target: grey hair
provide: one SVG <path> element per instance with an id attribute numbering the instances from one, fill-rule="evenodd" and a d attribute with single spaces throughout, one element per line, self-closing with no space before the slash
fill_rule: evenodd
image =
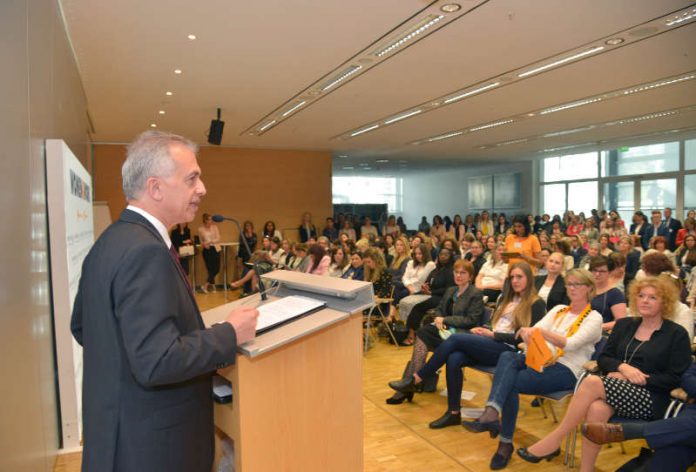
<path id="1" fill-rule="evenodd" d="M 167 132 L 151 130 L 142 133 L 127 147 L 127 156 L 122 168 L 122 188 L 127 200 L 134 200 L 139 198 L 144 190 L 148 177 L 166 177 L 172 174 L 174 170 L 174 165 L 170 155 L 170 146 L 175 145 L 183 146 L 195 154 L 198 150 L 198 146 L 190 140 L 181 136 Z"/>
<path id="2" fill-rule="evenodd" d="M 598 241 L 592 241 L 588 243 L 588 248 L 590 247 L 598 249 L 600 248 L 600 245 Z"/>

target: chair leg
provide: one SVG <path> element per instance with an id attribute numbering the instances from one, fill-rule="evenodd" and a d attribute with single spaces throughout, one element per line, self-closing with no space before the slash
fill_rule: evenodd
<path id="1" fill-rule="evenodd" d="M 545 419 L 549 418 L 548 417 L 547 415 L 545 401 L 539 397 L 535 397 L 535 399 L 539 402 L 539 406 Z"/>
<path id="2" fill-rule="evenodd" d="M 555 411 L 550 401 L 548 406 L 551 412 L 554 423 L 558 423 L 557 417 L 555 413 Z"/>
<path id="3" fill-rule="evenodd" d="M 571 446 L 570 451 L 570 465 L 569 463 L 570 468 L 574 468 L 575 464 L 575 457 L 577 441 L 578 430 L 577 426 L 572 432 Z"/>
<path id="4" fill-rule="evenodd" d="M 364 352 L 367 352 L 369 343 L 370 332 L 371 318 L 372 313 L 374 309 L 375 305 L 373 305 L 368 312 L 365 326 L 364 339 Z"/>
<path id="5" fill-rule="evenodd" d="M 386 320 L 386 318 L 383 313 L 381 307 L 382 306 L 376 305 L 377 306 L 377 310 L 379 314 L 381 317 L 382 321 L 391 337 L 398 350 L 399 346 L 399 345 L 395 338 L 395 337 L 391 328 Z"/>
<path id="6" fill-rule="evenodd" d="M 619 444 L 620 446 L 621 452 L 624 456 L 626 453 L 626 452 L 623 442 L 620 442 Z"/>

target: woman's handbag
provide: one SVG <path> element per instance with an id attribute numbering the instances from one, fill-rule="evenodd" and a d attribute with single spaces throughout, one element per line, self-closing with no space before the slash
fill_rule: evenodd
<path id="1" fill-rule="evenodd" d="M 194 254 L 194 246 L 192 245 L 184 245 L 179 247 L 178 252 L 180 257 L 186 257 L 193 256 Z"/>

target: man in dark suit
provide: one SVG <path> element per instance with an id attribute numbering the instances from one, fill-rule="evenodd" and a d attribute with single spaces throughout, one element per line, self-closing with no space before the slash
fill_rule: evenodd
<path id="1" fill-rule="evenodd" d="M 661 220 L 661 213 L 658 209 L 651 212 L 651 223 L 647 224 L 641 239 L 641 244 L 644 250 L 648 250 L 650 241 L 655 237 L 662 236 L 669 242 L 670 235 L 668 230 Z"/>
<path id="2" fill-rule="evenodd" d="M 171 246 L 168 227 L 193 220 L 205 190 L 195 155 L 196 145 L 184 138 L 166 133 L 152 131 L 141 134 L 130 146 L 122 169 L 124 193 L 129 204 L 120 217 L 97 240 L 84 262 L 71 322 L 73 337 L 84 347 L 83 410 L 84 438 L 82 471 L 211 472 L 213 457 L 213 411 L 211 399 L 211 377 L 214 370 L 234 363 L 236 347 L 254 337 L 258 312 L 250 307 L 233 310 L 225 321 L 205 330 L 193 292 Z"/>
<path id="3" fill-rule="evenodd" d="M 668 239 L 668 248 L 673 252 L 676 248 L 676 238 L 678 231 L 682 228 L 682 224 L 679 220 L 672 218 L 672 209 L 668 207 L 664 209 L 664 219 L 663 224 L 667 231 L 668 236 L 664 236 Z"/>
<path id="4" fill-rule="evenodd" d="M 629 236 L 638 236 L 640 239 L 642 247 L 643 245 L 643 241 L 646 233 L 647 223 L 645 214 L 641 211 L 634 212 L 632 223 L 629 229 Z M 644 246 L 644 249 L 647 249 L 647 246 Z"/>

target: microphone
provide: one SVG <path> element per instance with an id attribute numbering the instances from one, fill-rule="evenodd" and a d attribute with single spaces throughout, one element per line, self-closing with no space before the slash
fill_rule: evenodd
<path id="1" fill-rule="evenodd" d="M 240 234 L 240 239 L 241 239 L 248 254 L 252 262 L 255 274 L 258 278 L 258 287 L 262 300 L 266 301 L 267 299 L 266 289 L 265 288 L 256 262 L 253 257 L 249 246 L 240 224 L 238 220 L 218 214 L 211 215 L 214 222 L 232 221 L 236 226 Z"/>

